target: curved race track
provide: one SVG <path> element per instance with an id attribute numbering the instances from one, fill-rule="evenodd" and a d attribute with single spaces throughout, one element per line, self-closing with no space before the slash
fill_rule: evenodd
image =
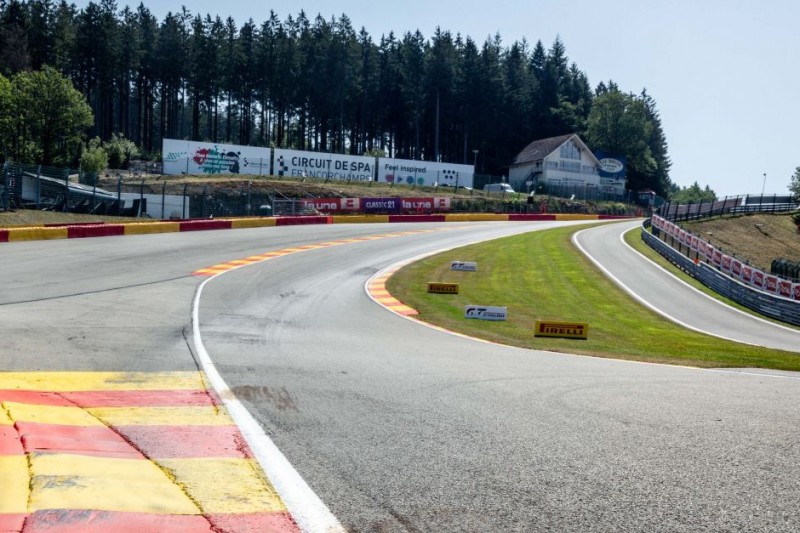
<path id="1" fill-rule="evenodd" d="M 0 318 L 5 330 L 0 360 L 6 370 L 179 370 L 196 368 L 188 343 L 190 302 L 199 280 L 190 273 L 203 267 L 264 252 L 349 237 L 431 229 L 435 231 L 306 251 L 233 270 L 207 283 L 200 304 L 200 330 L 206 348 L 222 376 L 305 480 L 347 529 L 353 531 L 790 531 L 800 529 L 800 414 L 800 382 L 795 375 L 707 371 L 529 351 L 480 343 L 439 332 L 384 311 L 366 296 L 363 285 L 370 276 L 391 263 L 429 251 L 553 225 L 545 223 L 488 223 L 295 227 L 3 245 Z M 585 246 L 596 239 L 617 249 L 618 238 L 591 230 L 580 239 Z M 737 327 L 754 335 L 764 324 Z"/>

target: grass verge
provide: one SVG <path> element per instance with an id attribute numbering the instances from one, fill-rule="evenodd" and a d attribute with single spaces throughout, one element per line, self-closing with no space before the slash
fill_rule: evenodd
<path id="1" fill-rule="evenodd" d="M 800 371 L 800 354 L 745 345 L 690 331 L 674 324 L 642 306 L 620 290 L 575 249 L 570 240 L 576 228 L 560 228 L 555 230 L 539 231 L 465 247 L 427 258 L 404 268 L 389 280 L 388 289 L 395 297 L 419 311 L 421 320 L 458 332 L 504 344 L 540 350 L 701 367 L 755 367 Z M 588 340 L 537 338 L 532 335 L 536 319 L 587 322 L 590 326 Z M 467 304 L 508 306 L 509 319 L 504 322 L 485 322 L 462 318 Z M 426 290 L 428 281 L 460 283 L 460 293 L 456 295 L 427 294 Z M 478 262 L 478 272 L 450 271 L 450 260 L 473 261 Z"/>

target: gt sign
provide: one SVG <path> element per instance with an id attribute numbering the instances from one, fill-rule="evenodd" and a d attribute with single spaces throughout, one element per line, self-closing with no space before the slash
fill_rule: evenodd
<path id="1" fill-rule="evenodd" d="M 477 271 L 477 262 L 473 262 L 451 261 L 451 270 L 456 271 L 468 271 L 473 272 Z"/>
<path id="2" fill-rule="evenodd" d="M 474 305 L 467 305 L 465 308 L 465 318 L 470 319 L 476 319 L 488 321 L 503 321 L 507 320 L 507 307 L 482 306 Z"/>

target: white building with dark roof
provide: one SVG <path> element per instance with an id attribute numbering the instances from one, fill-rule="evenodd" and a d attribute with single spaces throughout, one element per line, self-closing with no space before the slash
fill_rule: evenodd
<path id="1" fill-rule="evenodd" d="M 620 196 L 624 195 L 624 181 L 600 179 L 600 162 L 577 134 L 569 134 L 535 141 L 526 146 L 516 157 L 510 166 L 508 181 L 514 189 L 525 192 L 539 190 L 541 185 L 548 189 L 559 189 L 563 191 L 583 191 L 585 197 L 597 197 L 603 195 L 611 195 Z"/>

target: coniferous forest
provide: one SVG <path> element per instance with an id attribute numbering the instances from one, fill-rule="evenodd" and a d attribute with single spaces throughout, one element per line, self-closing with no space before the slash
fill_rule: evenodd
<path id="1" fill-rule="evenodd" d="M 81 10 L 63 0 L 0 0 L 0 83 L 50 67 L 70 81 L 94 114 L 83 138 L 107 140 L 118 133 L 133 141 L 145 154 L 158 155 L 162 137 L 358 154 L 382 152 L 395 157 L 476 164 L 479 173 L 502 175 L 521 148 L 536 139 L 577 132 L 591 148 L 627 156 L 629 189 L 650 188 L 667 197 L 671 188 L 667 143 L 654 99 L 646 91 L 624 92 L 611 80 L 592 87 L 586 74 L 570 59 L 560 37 L 546 47 L 540 40 L 505 43 L 499 34 L 480 42 L 442 27 L 429 37 L 411 29 L 403 35 L 371 35 L 366 28 L 355 29 L 346 14 L 329 19 L 301 12 L 282 17 L 266 8 L 247 22 L 183 9 L 158 20 L 143 3 L 135 11 L 112 0 L 94 1 Z M 14 151 L 6 148 L 4 157 L 12 158 Z M 11 124 L 5 131 L 20 136 Z"/>

